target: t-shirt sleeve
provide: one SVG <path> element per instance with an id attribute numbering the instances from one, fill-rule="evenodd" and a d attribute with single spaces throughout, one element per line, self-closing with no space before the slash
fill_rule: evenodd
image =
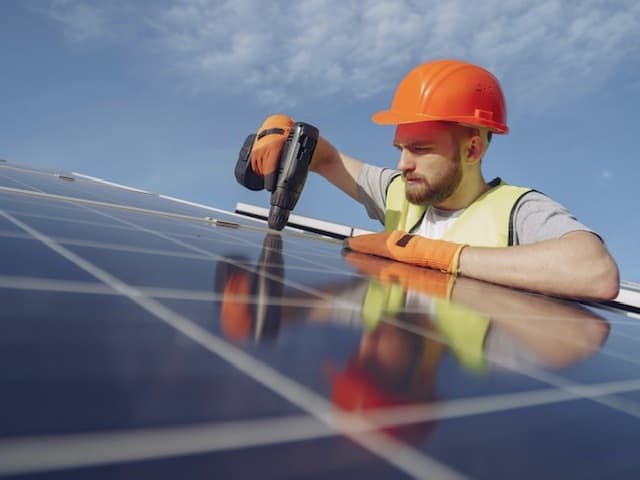
<path id="1" fill-rule="evenodd" d="M 359 201 L 364 205 L 370 218 L 376 219 L 382 223 L 384 223 L 385 202 L 387 189 L 390 183 L 400 172 L 393 170 L 365 164 L 361 169 L 357 181 L 357 185 Z"/>
<path id="2" fill-rule="evenodd" d="M 585 231 L 597 234 L 592 230 L 581 223 L 563 206 L 541 193 L 533 191 L 524 195 L 516 205 L 513 220 L 514 234 L 514 245 L 529 244 L 560 237 L 572 231 Z"/>

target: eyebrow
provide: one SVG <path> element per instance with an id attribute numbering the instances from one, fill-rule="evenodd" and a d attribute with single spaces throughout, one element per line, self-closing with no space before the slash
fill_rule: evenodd
<path id="1" fill-rule="evenodd" d="M 435 142 L 428 142 L 412 141 L 405 144 L 402 144 L 397 142 L 393 142 L 392 146 L 399 149 L 403 148 L 420 147 L 431 147 L 435 145 Z"/>

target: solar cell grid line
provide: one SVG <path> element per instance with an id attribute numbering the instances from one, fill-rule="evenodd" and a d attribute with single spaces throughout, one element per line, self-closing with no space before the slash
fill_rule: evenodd
<path id="1" fill-rule="evenodd" d="M 42 290 L 51 291 L 61 291 L 81 293 L 96 293 L 115 294 L 112 290 L 94 283 L 38 278 L 30 278 L 7 276 L 0 275 L 0 287 Z M 212 301 L 222 301 L 222 294 L 206 291 L 181 290 L 156 287 L 136 287 L 143 292 L 146 296 L 154 298 Z M 304 307 L 310 305 L 309 301 L 294 299 L 271 299 L 267 298 L 261 300 L 267 304 L 278 304 L 288 306 Z M 627 361 L 634 364 L 640 365 L 640 360 L 629 355 L 625 355 L 602 347 L 600 353 Z M 249 304 L 259 301 L 254 298 L 241 298 Z"/>
<path id="2" fill-rule="evenodd" d="M 634 355 L 621 353 L 609 348 L 605 345 L 599 348 L 598 353 L 624 361 L 630 364 L 640 366 L 640 358 Z M 525 319 L 532 320 L 523 327 L 529 330 L 545 334 L 545 330 L 537 327 L 534 321 L 542 317 L 527 315 L 518 316 L 516 315 L 506 315 L 501 319 L 508 322 L 518 319 L 519 320 Z M 424 336 L 422 330 L 414 329 L 401 322 L 396 322 L 390 318 L 382 320 L 405 330 L 410 331 L 415 334 Z M 623 322 L 618 320 L 609 322 L 613 325 L 632 325 L 640 328 L 640 325 L 636 322 Z M 568 344 L 581 345 L 578 341 L 570 337 L 561 339 Z M 420 313 L 420 310 L 415 310 L 407 309 L 406 312 Z M 555 317 L 556 320 L 563 321 L 562 317 Z M 637 337 L 628 337 L 632 340 L 637 340 Z M 616 335 L 624 335 L 622 334 L 616 333 Z M 436 337 L 429 337 L 436 339 Z"/>
<path id="3" fill-rule="evenodd" d="M 15 188 L 24 188 L 24 187 L 21 183 L 14 180 L 10 178 L 5 175 L 0 174 L 0 186 L 4 187 Z"/>
<path id="4" fill-rule="evenodd" d="M 132 192 L 135 192 L 154 195 L 157 198 L 161 200 L 166 200 L 172 203 L 177 203 L 200 209 L 233 217 L 240 219 L 246 220 L 246 215 L 239 214 L 196 202 L 189 201 L 163 194 L 157 194 L 136 188 L 112 182 L 99 178 L 76 172 L 70 173 L 77 179 L 94 184 L 122 189 Z"/>
<path id="5" fill-rule="evenodd" d="M 228 222 L 222 220 L 209 217 L 195 217 L 191 215 L 187 215 L 159 210 L 149 209 L 120 204 L 116 204 L 100 201 L 88 200 L 83 198 L 45 193 L 38 191 L 30 191 L 19 189 L 0 187 L 0 193 L 18 195 L 22 195 L 39 199 L 55 200 L 72 204 L 78 206 L 108 208 L 122 211 L 138 213 L 192 222 L 193 224 L 208 225 L 229 226 Z M 231 224 L 235 228 L 240 227 L 246 230 L 263 233 L 265 229 L 264 225 L 257 226 L 244 223 L 242 224 Z M 309 238 L 308 233 L 300 233 L 294 230 L 288 230 L 287 234 L 293 236 L 301 236 L 304 238 Z M 335 240 L 331 239 L 322 239 L 326 241 Z"/>
<path id="6" fill-rule="evenodd" d="M 555 378 L 549 374 L 541 375 L 539 371 L 525 372 L 517 372 L 557 387 L 567 386 L 569 388 L 576 383 L 572 382 L 564 383 L 563 379 Z M 139 228 L 152 234 L 160 236 L 169 240 L 174 241 L 188 248 L 203 252 L 205 255 L 210 253 L 206 251 L 182 241 L 174 239 L 160 232 L 145 228 L 121 219 L 117 219 L 135 228 Z M 602 403 L 614 409 L 616 404 L 624 413 L 634 412 L 635 408 L 631 402 L 625 401 L 618 401 L 615 399 L 608 400 L 598 399 L 597 402 Z M 323 297 L 327 296 L 316 289 L 310 289 L 304 285 L 301 289 L 299 284 L 292 284 L 292 282 L 277 278 L 273 278 L 295 288 Z M 111 216 L 105 212 L 95 211 L 102 215 Z M 216 260 L 221 258 L 215 254 L 211 254 Z M 417 333 L 424 336 L 430 336 L 425 332 Z M 498 363 L 500 363 L 499 359 L 492 359 Z M 400 325 L 400 328 L 405 328 L 405 326 Z M 503 367 L 509 368 L 508 364 Z"/>
<path id="7" fill-rule="evenodd" d="M 96 202 L 93 201 L 75 197 L 68 197 L 57 195 L 49 194 L 41 189 L 32 186 L 24 182 L 20 182 L 23 186 L 34 189 L 42 193 L 58 200 L 63 200 L 72 202 L 76 202 L 77 204 L 86 203 L 92 204 Z M 154 213 L 158 214 L 163 213 L 168 216 L 176 216 L 169 212 L 163 212 L 155 210 Z M 224 213 L 226 214 L 230 212 L 225 212 L 219 209 L 211 209 L 219 213 Z M 308 258 L 301 257 L 297 257 L 303 261 L 309 262 Z M 195 219 L 200 221 L 202 224 L 204 217 L 196 217 Z M 132 206 L 131 206 L 126 208 L 133 210 L 137 208 Z M 237 215 L 243 220 L 247 219 L 243 216 Z M 191 202 L 181 202 L 183 203 L 191 205 Z M 114 207 L 114 204 L 106 204 L 109 206 Z M 146 210 L 142 213 L 149 213 L 151 212 Z M 198 205 L 199 208 L 203 206 L 196 204 L 192 204 L 194 205 Z M 248 227 L 245 223 L 242 227 Z M 313 264 L 317 264 L 318 263 L 310 262 Z M 13 193 L 17 193 L 14 190 Z M 306 252 L 309 253 L 314 253 L 312 252 Z M 124 205 L 120 205 L 121 207 Z M 326 266 L 323 267 L 327 268 Z"/>
<path id="8" fill-rule="evenodd" d="M 22 172 L 40 176 L 50 176 L 61 172 L 57 171 L 59 170 L 48 169 L 44 167 L 31 167 L 24 165 L 13 163 L 0 163 L 0 169 L 3 173 L 7 174 L 12 171 Z"/>
<path id="9" fill-rule="evenodd" d="M 63 245 L 80 246 L 117 251 L 165 256 L 170 257 L 209 260 L 210 257 L 197 253 L 169 251 L 157 249 L 135 247 L 109 243 L 85 241 L 62 237 L 49 237 Z M 612 329 L 611 336 L 620 336 L 633 340 L 640 340 L 640 324 L 634 320 L 615 320 L 610 320 L 611 325 L 626 325 L 636 327 L 638 331 L 638 336 L 620 332 L 616 329 Z M 534 322 L 538 317 L 530 315 L 504 315 L 496 314 L 491 318 L 502 318 L 506 321 L 515 320 L 527 320 Z M 0 231 L 0 237 L 31 239 L 30 235 L 16 231 Z M 623 357 L 611 351 L 605 344 L 599 352 L 628 359 L 633 363 L 640 362 L 636 357 Z M 183 295 L 165 296 L 165 298 L 185 299 L 194 298 L 205 298 L 202 291 L 196 295 L 186 295 L 186 290 Z M 207 300 L 218 300 L 222 297 L 215 293 L 208 293 Z M 308 270 L 294 265 L 287 266 L 287 270 L 299 270 L 306 271 Z M 9 277 L 5 276 L 4 285 L 8 285 L 12 278 L 19 280 L 23 277 Z M 148 287 L 149 291 L 155 290 L 159 291 L 168 290 L 160 287 Z M 290 305 L 304 305 L 304 302 L 289 302 Z M 47 279 L 39 279 L 45 282 L 54 282 L 57 280 Z M 604 310 L 611 311 L 615 309 L 605 307 Z M 287 302 L 287 298 L 278 300 Z M 536 328 L 532 322 L 532 329 Z M 146 288 L 139 286 L 140 290 Z M 316 270 L 307 269 L 311 272 Z M 250 297 L 247 301 L 252 301 Z"/>
<path id="10" fill-rule="evenodd" d="M 74 211 L 70 210 L 70 216 L 65 217 L 54 215 L 47 215 L 32 213 L 27 213 L 13 210 L 9 208 L 4 208 L 6 212 L 18 217 L 25 218 L 40 219 L 56 221 L 89 226 L 105 227 L 122 230 L 132 230 L 131 228 L 113 223 L 100 222 L 93 220 L 84 220 L 76 218 L 73 218 Z"/>
<path id="11" fill-rule="evenodd" d="M 184 426 L 144 429 L 22 438 L 0 443 L 0 475 L 44 472 L 53 470 L 75 468 L 136 461 L 146 461 L 163 458 L 262 446 L 334 436 L 337 432 L 326 424 L 307 414 L 274 419 L 242 420 L 233 422 L 205 423 Z"/>
<path id="12" fill-rule="evenodd" d="M 108 295 L 119 294 L 109 287 L 102 283 L 96 282 L 86 282 L 66 280 L 15 276 L 0 275 L 0 288 L 27 290 L 38 290 L 52 292 L 65 292 L 76 293 L 99 294 L 104 294 Z"/>
<path id="13" fill-rule="evenodd" d="M 225 360 L 237 369 L 330 426 L 342 432 L 340 425 L 340 416 L 333 412 L 330 402 L 256 359 L 152 299 L 143 296 L 141 292 L 123 282 L 48 238 L 19 220 L 0 210 L 0 215 L 22 228 L 51 249 L 120 293 L 194 341 Z M 403 471 L 416 477 L 452 479 L 465 478 L 457 472 L 411 447 L 382 433 L 368 432 L 364 435 L 354 435 L 345 430 L 344 433 L 361 446 Z"/>
<path id="14" fill-rule="evenodd" d="M 164 215 L 193 216 L 197 211 L 204 218 L 210 217 L 211 212 L 234 222 L 240 219 L 244 220 L 245 225 L 262 226 L 262 223 L 234 213 L 185 201 L 178 201 L 168 200 L 163 196 L 128 187 L 111 185 L 107 182 L 101 182 L 89 181 L 83 178 L 79 179 L 70 174 L 53 173 L 32 177 L 32 172 L 19 172 L 24 176 L 31 177 L 23 180 L 5 175 L 12 180 L 19 183 L 29 189 L 59 200 L 67 198 L 72 198 L 89 203 L 94 202 L 110 204 L 113 209 L 117 206 L 126 206 L 130 209 L 149 210 L 143 206 L 151 201 L 155 204 L 160 203 L 167 207 Z M 72 191 L 68 193 L 68 185 L 59 182 L 63 179 L 68 179 L 67 183 L 77 186 Z M 99 194 L 107 191 L 110 193 L 106 196 Z"/>
<path id="15" fill-rule="evenodd" d="M 312 250 L 306 252 L 305 256 L 289 253 L 287 253 L 287 258 L 298 260 L 318 268 L 324 271 L 345 274 L 345 270 L 323 263 L 309 259 L 308 256 L 314 254 Z M 230 232 L 222 232 L 221 230 L 218 234 L 236 242 L 240 241 L 242 243 L 259 250 L 263 248 L 261 243 L 242 238 L 235 236 Z M 315 255 L 326 257 L 326 255 L 320 254 Z M 336 242 L 337 244 L 341 242 Z"/>
<path id="16" fill-rule="evenodd" d="M 535 326 L 535 321 L 546 317 L 527 314 L 520 315 L 514 314 L 510 314 L 502 315 L 497 313 L 492 315 L 492 319 L 501 319 L 506 322 L 511 322 L 515 320 L 522 320 L 526 319 L 531 321 L 524 327 L 532 331 L 543 332 L 545 331 Z M 600 353 L 627 361 L 627 362 L 640 365 L 640 359 L 635 356 L 624 355 L 614 351 L 605 345 L 599 349 Z M 640 325 L 636 322 L 625 322 L 621 320 L 610 320 L 611 325 L 631 325 L 640 329 Z M 404 312 L 418 314 L 422 312 L 422 307 L 418 306 L 408 307 L 404 308 Z M 612 329 L 612 336 L 625 336 L 627 335 L 616 332 Z M 559 316 L 554 318 L 559 321 L 563 321 L 563 317 Z M 566 341 L 570 343 L 574 341 L 570 337 Z M 630 340 L 636 337 L 629 336 Z M 400 324 L 397 325 L 402 328 Z"/>
<path id="17" fill-rule="evenodd" d="M 513 365 L 509 360 L 499 355 L 486 353 L 487 358 L 507 369 L 557 388 L 571 392 L 574 391 L 579 391 L 588 385 L 575 382 L 564 378 L 558 375 L 550 373 L 538 368 L 523 368 L 519 365 Z M 610 408 L 640 419 L 640 403 L 630 400 L 613 396 L 606 396 L 604 397 L 590 397 L 589 400 L 606 406 Z M 416 329 L 394 320 L 388 319 L 387 322 L 398 327 L 444 344 L 448 344 L 447 340 L 440 335 L 432 333 L 422 329 Z"/>
<path id="18" fill-rule="evenodd" d="M 45 200 L 55 200 L 86 206 L 110 208 L 116 210 L 121 210 L 160 216 L 171 218 L 176 218 L 188 221 L 204 223 L 216 224 L 224 226 L 230 223 L 214 218 L 208 217 L 198 217 L 191 215 L 163 211 L 112 203 L 107 202 L 47 193 L 4 187 L 0 187 L 0 193 L 24 195 Z M 253 226 L 254 225 L 243 224 L 243 228 L 258 231 L 264 231 L 263 227 Z"/>
<path id="19" fill-rule="evenodd" d="M 0 288 L 41 291 L 113 295 L 121 294 L 100 283 L 94 282 L 84 282 L 34 277 L 0 275 Z M 192 300 L 208 302 L 220 302 L 223 298 L 223 294 L 207 291 L 201 291 L 189 289 L 181 289 L 137 286 L 135 287 L 147 297 L 158 299 L 185 300 Z M 304 308 L 314 306 L 313 302 L 304 299 L 290 298 L 274 298 L 266 297 L 259 300 L 268 305 L 275 305 Z M 258 299 L 254 297 L 233 296 L 233 298 L 252 304 L 257 303 Z"/>
<path id="20" fill-rule="evenodd" d="M 630 416 L 640 419 L 640 403 L 635 401 L 620 397 L 611 395 L 612 396 L 594 397 L 589 399 L 615 410 L 628 414 Z M 557 375 L 540 370 L 530 375 L 535 375 L 535 378 L 548 384 L 566 390 L 571 391 L 576 388 L 580 389 L 586 385 L 581 384 L 563 378 Z"/>
<path id="21" fill-rule="evenodd" d="M 492 315 L 492 319 L 496 319 L 501 318 L 504 322 L 511 323 L 516 321 L 529 320 L 524 328 L 528 330 L 538 332 L 544 335 L 552 336 L 551 334 L 547 334 L 543 327 L 537 327 L 536 320 L 544 318 L 536 315 L 525 314 L 521 315 L 513 314 L 503 314 L 497 313 Z M 599 353 L 626 361 L 628 363 L 640 366 L 640 358 L 633 355 L 620 353 L 610 348 L 605 344 L 599 348 Z M 632 322 L 624 323 L 619 320 L 609 321 L 613 325 L 618 325 L 627 324 L 638 328 L 640 334 L 640 324 L 637 322 Z M 640 339 L 640 337 L 635 337 L 620 333 L 612 329 L 610 335 L 615 336 L 620 336 L 634 340 Z M 577 341 L 570 337 L 565 340 L 568 344 L 573 344 L 580 345 Z M 420 309 L 406 309 L 405 311 L 409 312 L 420 313 Z M 563 317 L 559 316 L 554 319 L 563 322 Z M 403 327 L 399 324 L 397 325 L 401 328 Z"/>
<path id="22" fill-rule="evenodd" d="M 254 270 L 241 263 L 193 245 L 160 232 L 154 230 L 139 226 L 132 222 L 112 216 L 105 212 L 99 210 L 95 210 L 97 214 L 106 216 L 128 225 L 133 228 L 167 240 L 192 251 L 197 252 L 215 261 L 225 260 L 244 270 L 251 272 Z M 320 298 L 331 299 L 326 293 L 314 288 L 273 275 L 265 271 L 264 276 L 269 279 L 281 282 L 285 285 L 295 288 L 301 291 Z"/>
<path id="23" fill-rule="evenodd" d="M 540 370 L 522 371 L 521 369 L 516 372 L 527 376 L 559 388 L 565 388 L 570 389 L 578 384 L 547 373 Z M 637 416 L 638 407 L 633 401 L 624 399 L 610 398 L 591 399 L 599 403 L 633 416 Z M 140 228 L 150 233 L 158 235 L 171 240 L 171 237 L 155 231 L 141 227 L 125 220 L 119 219 L 135 228 Z M 510 365 L 498 358 L 491 359 L 505 368 L 512 369 Z M 182 245 L 199 250 L 199 247 L 194 247 L 184 242 L 176 240 Z M 414 332 L 424 336 L 429 336 L 428 332 Z M 322 292 L 312 289 L 323 296 Z M 103 212 L 96 212 L 105 215 L 110 215 Z M 443 342 L 443 338 L 435 340 Z M 400 328 L 406 328 L 402 325 L 399 325 Z M 283 279 L 275 279 L 278 280 L 285 282 Z"/>
<path id="24" fill-rule="evenodd" d="M 125 245 L 101 242 L 76 240 L 63 237 L 50 237 L 63 245 L 87 247 L 99 249 L 154 255 L 177 258 L 186 258 L 202 260 L 211 260 L 211 257 L 198 253 L 182 252 L 167 250 L 127 246 Z M 307 267 L 296 265 L 288 265 L 287 269 L 291 271 L 314 272 L 334 272 L 334 270 L 329 268 L 324 268 L 320 265 L 312 268 L 312 266 Z"/>
<path id="25" fill-rule="evenodd" d="M 323 256 L 332 251 L 334 246 L 341 244 L 341 241 L 332 238 L 315 235 L 312 237 L 317 240 L 319 239 L 323 242 L 314 242 L 314 244 L 307 247 L 309 249 L 304 251 L 311 255 L 318 254 L 315 252 L 325 246 L 330 246 L 331 250 L 319 254 Z M 226 231 L 228 232 L 221 231 L 217 232 L 216 235 L 225 237 L 235 242 L 239 242 L 251 246 L 262 248 L 262 244 L 246 238 L 239 238 L 235 235 L 233 235 L 233 230 Z M 289 229 L 288 227 L 284 233 L 290 234 L 292 239 L 302 235 L 306 238 L 311 238 L 308 233 L 300 233 L 295 229 Z M 198 224 L 194 223 L 192 227 L 199 230 L 199 231 L 211 233 L 211 231 L 207 224 Z M 263 221 L 261 232 L 267 232 L 267 225 Z M 303 260 L 307 260 L 303 257 L 294 253 L 294 255 L 287 255 Z M 286 235 L 282 238 L 285 243 L 289 241 L 289 236 Z M 240 224 L 240 229 L 244 228 L 244 224 Z M 244 219 L 242 215 L 240 219 Z"/>
<path id="26" fill-rule="evenodd" d="M 121 251 L 125 251 L 139 253 L 143 253 L 173 257 L 200 259 L 207 259 L 210 257 L 197 253 L 166 251 L 159 249 L 145 248 L 128 246 L 120 244 L 114 244 L 81 240 L 80 241 L 70 238 L 52 236 L 51 238 L 64 245 L 83 246 Z M 527 318 L 533 321 L 537 320 L 537 316 L 527 315 L 520 316 L 516 315 L 501 315 L 498 313 L 492 318 L 503 318 L 506 320 Z M 27 234 L 21 233 L 17 231 L 0 231 L 0 236 L 16 238 L 30 238 Z M 638 328 L 640 334 L 640 323 L 633 321 L 624 323 L 620 320 L 613 320 L 611 324 L 627 324 Z M 114 224 L 114 227 L 132 231 L 137 229 L 132 227 Z M 304 270 L 304 268 L 294 265 L 288 265 L 287 270 Z M 596 309 L 603 309 L 609 311 L 615 311 L 610 307 L 603 307 L 597 306 Z M 614 329 L 611 334 L 612 336 L 623 335 Z M 603 352 L 608 352 L 606 345 L 602 349 Z M 41 218 L 51 218 L 43 215 L 42 214 Z M 631 338 L 637 338 L 630 335 L 625 335 Z"/>
<path id="27" fill-rule="evenodd" d="M 307 269 L 299 265 L 288 265 L 287 268 L 293 270 L 319 271 L 323 272 L 345 274 L 352 276 L 357 274 L 332 266 L 322 262 L 309 259 L 308 256 L 313 254 L 312 249 L 304 256 L 287 252 L 287 258 L 299 261 L 311 266 Z M 216 240 L 221 237 L 228 239 L 230 245 L 236 246 L 240 243 L 261 251 L 263 247 L 262 243 L 245 238 L 238 237 L 231 232 L 221 230 L 215 232 Z M 196 230 L 211 234 L 211 228 L 208 228 L 203 225 L 194 225 L 193 226 Z M 192 235 L 181 235 L 171 231 L 170 236 L 185 239 L 187 238 L 192 239 Z M 204 236 L 199 239 L 202 242 L 206 242 L 208 238 Z M 148 231 L 157 231 L 150 228 L 143 226 Z M 120 219 L 120 217 L 113 216 L 114 219 Z M 136 224 L 138 228 L 142 225 Z M 242 225 L 238 230 L 242 230 Z M 283 233 L 286 237 L 287 232 Z M 340 242 L 335 242 L 336 245 Z M 266 247 L 267 251 L 270 248 Z"/>
<path id="28" fill-rule="evenodd" d="M 78 204 L 79 207 L 83 207 L 100 215 L 114 220 L 121 223 L 128 225 L 130 229 L 137 230 L 142 230 L 150 232 L 154 232 L 148 229 L 143 229 L 138 226 L 131 223 L 125 220 L 122 220 L 118 218 L 101 211 L 95 209 L 90 206 L 82 204 Z M 227 236 L 231 240 L 237 242 L 237 237 Z M 36 188 L 22 182 L 20 182 L 24 185 L 30 188 Z M 308 260 L 299 256 L 298 259 L 308 262 Z M 225 236 L 223 231 L 221 234 L 219 231 L 218 236 Z M 256 244 L 255 247 L 261 247 L 261 245 Z M 326 269 L 326 266 L 322 265 L 323 269 Z M 310 262 L 312 264 L 319 265 L 313 262 Z M 170 237 L 162 237 L 167 239 Z M 329 270 L 332 271 L 339 271 L 337 270 Z M 144 214 L 149 213 L 145 211 Z M 242 238 L 241 241 L 245 241 Z M 214 257 L 217 259 L 220 257 Z M 341 270 L 340 273 L 344 273 Z"/>
<path id="29" fill-rule="evenodd" d="M 155 248 L 148 248 L 87 240 L 78 240 L 73 238 L 47 235 L 54 240 L 64 245 L 85 247 L 108 250 L 155 255 L 177 258 L 185 258 L 205 260 L 211 260 L 211 257 L 200 253 L 193 253 L 186 251 L 178 251 L 166 250 Z M 291 271 L 322 272 L 326 272 L 345 273 L 331 267 L 325 267 L 319 264 L 315 268 L 296 265 L 288 265 L 287 269 Z M 0 237 L 25 238 L 32 238 L 25 233 L 0 231 Z M 118 226 L 117 228 L 133 231 L 139 231 L 139 229 L 125 226 Z M 23 218 L 23 214 L 16 217 Z M 13 212 L 5 210 L 8 214 Z M 51 218 L 43 216 L 41 218 Z M 300 260 L 305 260 L 301 257 Z M 230 242 L 230 245 L 234 244 Z"/>
<path id="30" fill-rule="evenodd" d="M 108 217 L 116 219 L 118 221 L 120 221 L 121 220 L 117 218 L 103 212 L 97 211 L 96 209 L 96 213 L 98 213 L 102 215 L 108 216 Z M 124 221 L 132 226 L 132 228 L 141 228 L 133 224 L 132 224 L 129 222 Z M 154 234 L 157 233 L 148 229 L 145 229 L 145 231 L 147 231 L 150 233 Z M 92 210 L 95 210 L 90 207 L 84 207 Z M 169 236 L 164 238 L 168 238 L 169 240 Z"/>
<path id="31" fill-rule="evenodd" d="M 121 462 L 144 461 L 166 457 L 255 447 L 301 440 L 335 436 L 340 432 L 308 415 L 295 415 L 273 419 L 244 420 L 231 422 L 201 423 L 192 425 L 157 428 L 28 437 L 0 442 L 0 475 L 33 473 L 35 472 Z M 607 383 L 583 389 L 581 393 L 550 389 L 546 389 L 508 394 L 493 395 L 433 403 L 428 406 L 389 407 L 370 412 L 367 416 L 368 423 L 346 419 L 342 421 L 342 428 L 352 434 L 369 432 L 375 429 L 435 420 L 450 419 L 501 411 L 565 402 L 581 398 L 640 390 L 640 381 Z"/>
<path id="32" fill-rule="evenodd" d="M 2 200 L 4 210 L 10 213 L 18 215 L 28 214 L 35 215 L 40 214 L 42 200 L 28 196 L 15 193 L 0 192 L 0 197 Z M 48 217 L 57 216 L 61 218 L 68 218 L 73 211 L 75 215 L 80 217 L 81 213 L 76 205 L 66 202 L 49 202 L 46 209 L 56 214 Z"/>
<path id="33" fill-rule="evenodd" d="M 114 217 L 114 223 L 111 224 L 102 222 L 79 220 L 68 217 L 62 217 L 16 212 L 10 209 L 5 209 L 6 212 L 14 215 L 20 218 L 32 218 L 65 222 L 86 226 L 93 226 L 132 232 L 137 232 L 141 229 L 131 227 L 123 224 Z M 69 244 L 83 245 L 83 241 L 85 246 L 92 246 L 98 248 L 110 248 L 103 245 L 112 245 L 111 249 L 120 250 L 128 248 L 121 244 L 107 244 L 103 242 L 91 241 L 86 240 L 82 241 L 75 239 L 49 235 L 51 237 Z M 207 258 L 202 255 L 193 254 L 189 254 L 185 252 L 179 252 L 163 251 L 159 249 L 148 248 L 146 252 L 142 249 L 133 250 L 134 247 L 129 247 L 133 249 L 130 251 L 138 251 L 142 253 L 164 254 L 170 256 L 189 256 L 192 258 Z M 95 216 L 96 211 L 91 210 Z M 230 239 L 229 244 L 234 244 Z"/>
<path id="34" fill-rule="evenodd" d="M 157 289 L 141 289 L 146 296 L 157 298 L 182 298 L 204 300 L 218 300 L 221 298 L 206 292 L 176 292 L 171 290 Z M 65 282 L 48 282 L 36 279 L 34 282 L 39 282 L 24 285 L 24 288 L 42 288 L 42 284 L 48 285 L 48 288 L 55 291 L 79 291 L 94 292 L 101 291 L 94 286 L 82 289 L 82 285 L 75 288 L 73 287 L 69 288 Z M 604 354 L 637 364 L 637 361 L 632 358 L 618 354 L 615 352 L 603 352 Z M 20 279 L 17 282 L 10 278 L 6 281 L 0 283 L 9 286 L 18 283 L 13 286 L 20 286 L 20 283 L 25 281 Z M 297 302 L 285 302 L 283 303 L 297 306 L 304 306 L 306 302 Z M 529 374 L 547 382 L 549 382 L 548 378 L 544 379 L 540 378 L 539 374 L 532 375 L 530 371 Z M 626 406 L 619 406 L 630 412 L 628 401 Z M 566 387 L 573 388 L 573 384 Z M 253 299 L 245 299 L 250 302 Z M 528 373 L 522 372 L 519 368 L 519 373 Z M 400 326 L 405 327 L 402 323 Z M 633 406 L 630 410 L 633 411 Z"/>

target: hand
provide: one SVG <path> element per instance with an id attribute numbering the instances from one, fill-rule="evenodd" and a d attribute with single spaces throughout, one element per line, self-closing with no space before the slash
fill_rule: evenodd
<path id="1" fill-rule="evenodd" d="M 264 178 L 265 188 L 269 191 L 274 191 L 276 186 L 278 167 L 282 149 L 288 137 L 294 122 L 292 118 L 283 114 L 276 114 L 268 117 L 259 128 L 252 148 L 251 157 L 251 167 L 254 172 Z"/>
<path id="2" fill-rule="evenodd" d="M 351 237 L 345 240 L 344 246 L 354 251 L 371 254 L 402 262 L 443 271 L 449 273 L 457 273 L 460 252 L 466 246 L 443 240 L 435 240 L 398 231 L 393 231 L 362 235 Z"/>

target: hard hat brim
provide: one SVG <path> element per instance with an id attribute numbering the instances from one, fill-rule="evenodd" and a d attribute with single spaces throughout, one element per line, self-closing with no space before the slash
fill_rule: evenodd
<path id="1" fill-rule="evenodd" d="M 507 134 L 509 130 L 507 126 L 499 123 L 484 119 L 480 120 L 474 117 L 468 117 L 464 116 L 456 117 L 451 116 L 443 117 L 432 116 L 423 114 L 417 114 L 413 112 L 399 112 L 392 110 L 386 110 L 375 113 L 372 117 L 373 122 L 380 125 L 394 125 L 425 122 L 434 122 L 436 121 L 449 122 L 475 127 L 483 127 L 487 128 L 493 132 L 499 134 Z"/>

